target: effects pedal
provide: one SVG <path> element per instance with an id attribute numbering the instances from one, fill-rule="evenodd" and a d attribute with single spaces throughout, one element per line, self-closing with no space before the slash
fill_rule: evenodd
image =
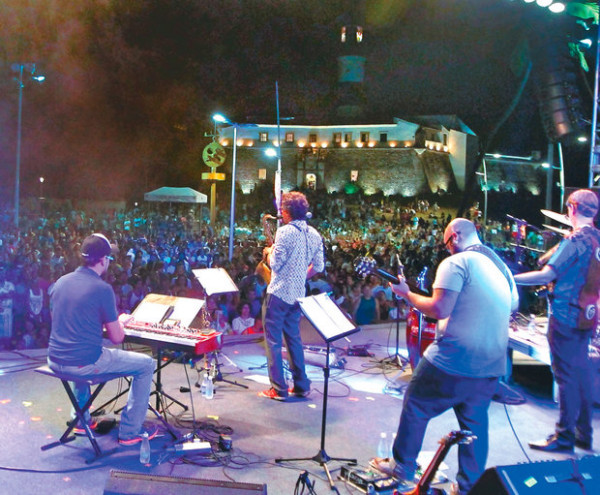
<path id="1" fill-rule="evenodd" d="M 394 479 L 378 471 L 369 469 L 363 469 L 359 467 L 349 466 L 342 466 L 339 477 L 341 479 L 367 494 L 368 486 L 372 485 L 376 493 L 384 495 L 392 495 L 394 489 L 398 487 L 399 483 Z"/>

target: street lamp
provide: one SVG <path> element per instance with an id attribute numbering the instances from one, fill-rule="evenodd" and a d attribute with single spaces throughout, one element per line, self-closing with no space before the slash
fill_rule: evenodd
<path id="1" fill-rule="evenodd" d="M 235 192 L 236 170 L 237 140 L 237 130 L 238 124 L 230 121 L 221 114 L 216 114 L 211 118 L 218 123 L 227 123 L 233 126 L 233 143 L 232 166 L 231 181 L 232 179 L 231 192 L 230 217 L 229 232 L 229 243 L 228 258 L 230 262 L 233 257 L 234 229 L 235 229 Z"/>
<path id="2" fill-rule="evenodd" d="M 43 192 L 43 185 L 45 180 L 44 177 L 39 177 L 40 187 L 40 200 L 44 199 Z"/>
<path id="3" fill-rule="evenodd" d="M 12 70 L 19 73 L 17 82 L 19 87 L 18 106 L 17 138 L 16 155 L 15 197 L 14 216 L 14 224 L 18 229 L 19 223 L 20 186 L 20 172 L 21 150 L 22 118 L 22 106 L 24 82 L 23 77 L 25 71 L 29 72 L 32 79 L 42 83 L 46 78 L 42 75 L 35 76 L 35 72 L 36 68 L 35 63 L 18 63 L 12 65 Z"/>

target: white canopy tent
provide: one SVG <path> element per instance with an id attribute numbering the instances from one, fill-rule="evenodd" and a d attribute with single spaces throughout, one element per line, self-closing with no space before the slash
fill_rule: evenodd
<path id="1" fill-rule="evenodd" d="M 207 195 L 206 195 L 188 187 L 162 187 L 144 194 L 145 201 L 179 203 L 207 203 Z"/>

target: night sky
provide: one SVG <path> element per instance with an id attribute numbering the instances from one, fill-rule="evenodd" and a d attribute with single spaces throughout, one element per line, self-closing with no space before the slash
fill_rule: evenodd
<path id="1" fill-rule="evenodd" d="M 208 170 L 200 160 L 206 132 L 212 131 L 211 114 L 219 110 L 239 122 L 272 122 L 275 118 L 275 80 L 279 82 L 281 116 L 294 116 L 297 123 L 329 123 L 336 89 L 339 28 L 352 19 L 365 26 L 364 54 L 367 59 L 365 87 L 368 122 L 390 122 L 393 116 L 440 113 L 456 113 L 484 140 L 509 105 L 519 86 L 519 77 L 513 70 L 515 49 L 522 38 L 556 23 L 541 8 L 507 0 L 371 0 L 363 2 L 344 0 L 126 0 L 3 0 L 0 9 L 0 178 L 4 202 L 13 200 L 18 90 L 11 67 L 14 62 L 35 62 L 47 79 L 42 85 L 28 80 L 23 92 L 22 195 L 38 195 L 40 175 L 45 177 L 44 194 L 51 197 L 126 198 L 163 185 L 190 186 L 203 190 L 199 174 Z M 490 151 L 528 154 L 548 146 L 539 119 L 533 84 L 529 82 L 517 108 L 490 144 Z M 578 168 L 588 158 L 573 153 Z M 590 95 L 583 94 L 584 103 L 591 100 Z"/>

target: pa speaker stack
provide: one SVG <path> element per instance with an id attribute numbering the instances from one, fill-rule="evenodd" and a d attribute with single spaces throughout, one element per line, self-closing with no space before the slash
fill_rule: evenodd
<path id="1" fill-rule="evenodd" d="M 561 461 L 547 461 L 496 467 L 487 469 L 470 491 L 468 495 L 575 495 L 600 493 L 600 456 L 587 456 L 580 459 L 572 459 Z"/>

